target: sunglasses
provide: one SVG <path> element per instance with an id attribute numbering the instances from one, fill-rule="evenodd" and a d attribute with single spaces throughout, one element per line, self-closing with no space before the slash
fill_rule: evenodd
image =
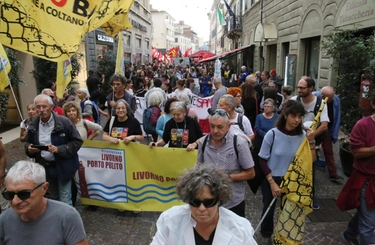
<path id="1" fill-rule="evenodd" d="M 18 192 L 12 192 L 4 190 L 2 193 L 3 198 L 9 201 L 13 200 L 14 196 L 17 195 L 19 199 L 21 199 L 23 201 L 29 199 L 31 195 L 31 193 L 43 185 L 46 182 L 43 182 L 37 186 L 32 190 L 22 190 Z"/>
<path id="2" fill-rule="evenodd" d="M 214 198 L 210 199 L 201 200 L 197 199 L 194 199 L 188 203 L 190 204 L 190 205 L 194 207 L 200 207 L 202 203 L 206 208 L 207 208 L 215 206 L 218 203 L 219 199 L 217 198 Z"/>
<path id="3" fill-rule="evenodd" d="M 209 114 L 212 116 L 216 114 L 217 114 L 221 116 L 227 116 L 229 119 L 229 115 L 225 110 L 221 109 L 217 109 L 213 111 Z"/>

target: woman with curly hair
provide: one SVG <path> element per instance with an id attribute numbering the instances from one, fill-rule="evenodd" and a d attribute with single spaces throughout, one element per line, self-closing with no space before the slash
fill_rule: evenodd
<path id="1" fill-rule="evenodd" d="M 226 94 L 230 94 L 231 95 L 235 98 L 236 102 L 235 112 L 236 112 L 241 115 L 244 115 L 244 108 L 241 103 L 242 99 L 242 92 L 241 88 L 237 87 L 232 87 L 228 89 Z"/>
<path id="2" fill-rule="evenodd" d="M 187 204 L 173 207 L 161 214 L 157 222 L 157 231 L 150 245 L 173 244 L 187 245 L 210 244 L 225 244 L 238 245 L 243 244 L 252 245 L 257 244 L 254 239 L 254 231 L 249 221 L 245 218 L 241 217 L 221 206 L 230 200 L 231 194 L 231 181 L 227 174 L 220 170 L 212 164 L 200 164 L 186 171 L 177 179 L 176 190 L 179 199 Z"/>

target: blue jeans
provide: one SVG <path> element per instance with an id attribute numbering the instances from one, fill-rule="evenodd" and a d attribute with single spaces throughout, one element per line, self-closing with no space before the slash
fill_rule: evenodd
<path id="1" fill-rule="evenodd" d="M 56 166 L 44 166 L 44 167 L 46 171 L 46 178 L 49 183 L 48 191 L 51 199 L 58 200 L 62 202 L 66 203 L 72 206 L 71 193 L 71 179 L 67 182 L 62 183 L 58 177 L 57 170 Z"/>
<path id="2" fill-rule="evenodd" d="M 276 201 L 275 201 L 267 214 L 261 225 L 261 231 L 262 237 L 268 238 L 272 236 L 274 229 L 273 217 L 276 204 Z M 266 211 L 271 202 L 272 202 L 273 198 L 272 192 L 268 181 L 266 180 L 268 179 L 264 179 L 261 185 L 263 206 L 262 217 Z M 275 182 L 279 185 L 280 185 L 282 181 L 282 177 L 273 177 Z"/>
<path id="3" fill-rule="evenodd" d="M 359 234 L 360 238 L 360 244 L 363 245 L 375 244 L 374 230 L 375 228 L 375 210 L 368 210 L 366 204 L 365 198 L 365 194 L 368 183 L 367 181 L 363 186 L 361 191 L 360 202 L 360 207 L 357 208 L 357 212 L 353 218 L 349 222 L 347 229 L 345 233 L 348 238 L 352 239 L 356 239 Z"/>

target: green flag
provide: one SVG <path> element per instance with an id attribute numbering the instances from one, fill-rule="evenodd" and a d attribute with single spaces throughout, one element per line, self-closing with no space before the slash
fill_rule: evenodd
<path id="1" fill-rule="evenodd" d="M 224 18 L 223 17 L 223 16 L 217 4 L 217 12 L 220 25 L 225 26 L 227 24 Z"/>

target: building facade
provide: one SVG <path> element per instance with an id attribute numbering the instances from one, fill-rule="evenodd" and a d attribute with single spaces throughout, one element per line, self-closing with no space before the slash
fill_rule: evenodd
<path id="1" fill-rule="evenodd" d="M 241 18 L 242 35 L 237 45 L 243 48 L 242 57 L 242 62 L 249 65 L 255 71 L 276 69 L 279 74 L 285 78 L 287 83 L 294 87 L 301 76 L 308 75 L 316 81 L 318 88 L 331 84 L 332 73 L 330 67 L 332 60 L 319 46 L 326 36 L 330 35 L 335 28 L 349 29 L 356 28 L 366 33 L 371 33 L 375 25 L 375 0 L 312 0 L 308 1 L 302 0 L 257 0 L 247 0 L 237 1 L 232 2 L 240 3 L 242 11 Z M 227 34 L 220 35 L 211 35 L 210 50 L 215 51 L 212 47 L 221 38 L 224 43 L 223 47 L 225 50 Z M 217 25 L 211 25 L 211 33 L 215 33 L 215 28 L 220 29 Z M 237 46 L 232 40 L 230 51 Z M 217 16 L 216 11 L 211 12 L 216 16 L 211 16 L 212 20 Z M 228 19 L 228 13 L 224 11 L 224 16 Z M 217 7 L 214 2 L 212 10 Z M 232 6 L 232 11 L 236 12 Z"/>
<path id="2" fill-rule="evenodd" d="M 165 11 L 161 11 L 153 9 L 151 11 L 153 25 L 152 40 L 152 46 L 156 48 L 161 52 L 165 53 L 167 51 L 175 45 L 174 24 L 175 20 L 170 14 Z"/>

